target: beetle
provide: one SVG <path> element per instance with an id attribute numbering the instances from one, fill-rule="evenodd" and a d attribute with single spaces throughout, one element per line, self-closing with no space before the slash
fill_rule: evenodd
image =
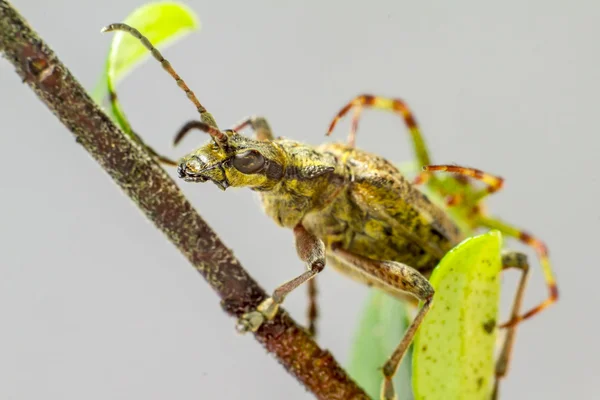
<path id="1" fill-rule="evenodd" d="M 311 296 L 309 331 L 315 331 L 316 306 L 314 278 L 328 265 L 348 276 L 370 286 L 378 287 L 390 295 L 421 306 L 400 342 L 383 367 L 381 398 L 387 400 L 395 398 L 392 378 L 436 296 L 427 278 L 445 254 L 464 239 L 464 234 L 456 221 L 462 219 L 471 228 L 493 228 L 530 246 L 538 255 L 549 293 L 545 300 L 527 312 L 520 312 L 530 268 L 525 254 L 508 250 L 502 255 L 503 269 L 518 269 L 521 274 L 509 321 L 502 325 L 507 331 L 496 365 L 496 381 L 492 397 L 498 397 L 498 381 L 506 375 L 512 352 L 517 324 L 547 308 L 558 299 L 558 291 L 545 244 L 530 234 L 488 215 L 481 206 L 481 201 L 488 195 L 502 189 L 503 179 L 477 169 L 451 165 L 432 165 L 425 143 L 415 118 L 403 100 L 365 94 L 352 99 L 335 116 L 326 134 L 331 134 L 340 119 L 354 109 L 349 138 L 346 143 L 326 143 L 315 147 L 292 140 L 275 136 L 265 118 L 254 116 L 246 118 L 231 129 L 219 130 L 215 120 L 157 49 L 139 31 L 125 24 L 116 23 L 105 27 L 102 32 L 124 31 L 139 39 L 185 92 L 200 113 L 200 119 L 186 123 L 175 137 L 175 145 L 192 130 L 200 130 L 210 135 L 210 141 L 176 163 L 149 149 L 161 162 L 177 167 L 178 177 L 187 182 L 213 182 L 221 191 L 231 187 L 247 187 L 259 194 L 265 213 L 278 224 L 293 231 L 298 256 L 306 264 L 306 271 L 276 288 L 270 296 L 240 318 L 236 328 L 241 332 L 256 331 L 275 316 L 286 295 L 307 282 Z M 360 150 L 354 145 L 360 116 L 366 108 L 388 110 L 402 117 L 409 130 L 418 163 L 424 169 L 412 182 L 391 163 L 383 157 Z M 445 197 L 451 212 L 433 203 L 418 187 L 427 182 L 429 189 Z M 251 138 L 239 133 L 245 128 L 254 129 L 255 137 Z M 470 180 L 482 181 L 486 186 L 482 189 L 476 188 Z M 450 179 L 437 176 L 438 171 L 451 172 Z M 111 92 L 111 100 L 116 102 L 116 94 Z"/>

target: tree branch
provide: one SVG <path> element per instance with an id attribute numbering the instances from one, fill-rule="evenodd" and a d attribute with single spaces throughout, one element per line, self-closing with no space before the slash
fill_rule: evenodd
<path id="1" fill-rule="evenodd" d="M 0 51 L 15 67 L 18 74 L 61 121 L 75 136 L 77 142 L 82 145 L 145 214 L 169 239 L 195 267 L 222 299 L 221 304 L 226 312 L 237 317 L 256 307 L 267 295 L 242 267 L 238 261 L 206 223 L 196 212 L 164 170 L 138 145 L 127 138 L 100 109 L 47 45 L 33 31 L 13 7 L 6 0 L 0 0 Z M 265 324 L 255 334 L 256 339 L 293 375 L 320 399 L 367 399 L 366 394 L 351 380 L 329 352 L 321 349 L 285 312 L 280 312 L 273 321 Z"/>

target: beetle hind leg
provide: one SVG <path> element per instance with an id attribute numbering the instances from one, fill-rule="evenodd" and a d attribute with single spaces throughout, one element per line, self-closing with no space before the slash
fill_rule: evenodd
<path id="1" fill-rule="evenodd" d="M 431 182 L 431 188 L 435 190 L 441 195 L 446 196 L 446 206 L 457 206 L 463 203 L 464 199 L 463 189 L 469 182 L 468 177 L 483 182 L 486 187 L 474 193 L 469 200 L 473 206 L 485 197 L 502 189 L 504 183 L 504 179 L 475 168 L 465 167 L 454 165 L 425 165 L 422 172 L 417 175 L 413 181 L 413 184 L 420 185 L 428 182 L 432 177 L 432 172 L 448 172 L 454 174 L 454 179 L 460 186 L 450 192 L 441 185 L 439 180 Z"/>
<path id="2" fill-rule="evenodd" d="M 428 280 L 417 270 L 407 265 L 391 261 L 377 261 L 354 254 L 341 249 L 333 249 L 334 256 L 348 268 L 358 273 L 368 277 L 389 293 L 393 295 L 402 295 L 409 293 L 423 302 L 422 306 L 405 333 L 401 341 L 383 366 L 383 380 L 381 388 L 381 400 L 392 400 L 396 398 L 392 380 L 407 350 L 412 342 L 417 331 L 433 302 L 434 290 Z"/>
<path id="3" fill-rule="evenodd" d="M 526 254 L 514 251 L 507 251 L 502 254 L 502 264 L 503 270 L 510 269 L 517 269 L 521 274 L 518 286 L 514 298 L 510 316 L 510 321 L 518 317 L 521 311 L 523 299 L 529 275 L 529 265 Z M 517 326 L 514 325 L 507 328 L 506 335 L 504 338 L 500 352 L 496 361 L 495 372 L 495 380 L 492 400 L 498 399 L 498 390 L 500 380 L 506 376 L 511 359 L 516 333 Z"/>
<path id="4" fill-rule="evenodd" d="M 515 316 L 508 322 L 501 327 L 510 327 L 516 325 L 525 320 L 528 319 L 542 311 L 557 301 L 559 294 L 555 276 L 550 262 L 547 245 L 532 235 L 504 222 L 497 219 L 481 215 L 478 218 L 478 225 L 484 227 L 491 229 L 497 229 L 505 235 L 515 238 L 534 249 L 541 265 L 548 292 L 547 298 L 540 303 L 523 314 Z"/>
<path id="5" fill-rule="evenodd" d="M 421 166 L 430 164 L 430 159 L 428 151 L 419 127 L 413 114 L 406 103 L 402 99 L 396 98 L 391 98 L 367 94 L 363 94 L 356 97 L 344 106 L 335 116 L 330 125 L 327 135 L 330 135 L 339 120 L 344 116 L 352 109 L 354 109 L 352 124 L 348 140 L 348 144 L 354 148 L 356 133 L 358 126 L 359 119 L 364 108 L 369 108 L 380 109 L 394 112 L 402 117 L 410 132 L 414 150 L 416 154 L 419 165 Z"/>

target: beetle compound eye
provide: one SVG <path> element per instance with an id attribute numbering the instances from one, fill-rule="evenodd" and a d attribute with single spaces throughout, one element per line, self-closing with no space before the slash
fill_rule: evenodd
<path id="1" fill-rule="evenodd" d="M 234 167 L 239 171 L 243 173 L 249 174 L 258 172 L 263 168 L 265 164 L 265 160 L 261 153 L 254 150 L 250 150 L 245 152 L 235 155 L 232 162 Z"/>

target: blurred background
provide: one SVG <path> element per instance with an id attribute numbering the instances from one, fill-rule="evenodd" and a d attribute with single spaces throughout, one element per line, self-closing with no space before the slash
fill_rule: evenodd
<path id="1" fill-rule="evenodd" d="M 276 134 L 319 145 L 334 113 L 356 94 L 364 92 L 403 97 L 414 110 L 436 162 L 473 166 L 506 177 L 505 189 L 489 200 L 490 211 L 531 231 L 547 242 L 558 277 L 561 301 L 520 328 L 511 374 L 502 386 L 502 399 L 597 398 L 600 374 L 597 311 L 600 270 L 597 266 L 599 182 L 593 162 L 599 151 L 598 123 L 600 4 L 594 1 L 508 1 L 483 4 L 477 1 L 419 3 L 404 1 L 347 2 L 215 1 L 186 1 L 199 14 L 203 27 L 164 53 L 223 127 L 249 114 L 267 115 Z M 18 77 L 9 63 L 0 59 L 0 102 L 2 165 L 0 172 L 0 399 L 249 399 L 312 398 L 250 337 L 236 335 L 233 319 L 222 313 L 217 296 L 170 243 L 143 216 Z M 295 252 L 291 232 L 279 228 L 263 215 L 253 194 L 247 190 L 220 191 L 213 185 L 182 184 L 182 189 L 256 279 L 269 291 L 304 269 Z M 55 1 L 13 0 L 16 6 L 87 88 L 92 88 L 100 75 L 112 36 L 99 34 L 101 26 L 122 20 L 144 0 Z M 175 158 L 207 140 L 202 134 L 186 140 L 181 149 L 170 149 L 171 136 L 184 122 L 197 116 L 195 110 L 157 63 L 147 61 L 119 86 L 120 99 L 134 128 L 155 148 Z M 367 289 L 327 269 L 318 278 L 321 307 L 319 343 L 344 364 Z M 373 110 L 363 114 L 357 145 L 401 163 L 412 159 L 407 133 L 399 117 Z M 535 261 L 526 305 L 536 304 L 547 296 L 540 268 Z M 285 307 L 303 324 L 307 295 L 300 289 L 288 297 Z M 503 303 L 507 305 L 514 290 L 517 273 L 507 273 Z M 346 138 L 348 120 L 335 131 L 336 139 Z"/>

